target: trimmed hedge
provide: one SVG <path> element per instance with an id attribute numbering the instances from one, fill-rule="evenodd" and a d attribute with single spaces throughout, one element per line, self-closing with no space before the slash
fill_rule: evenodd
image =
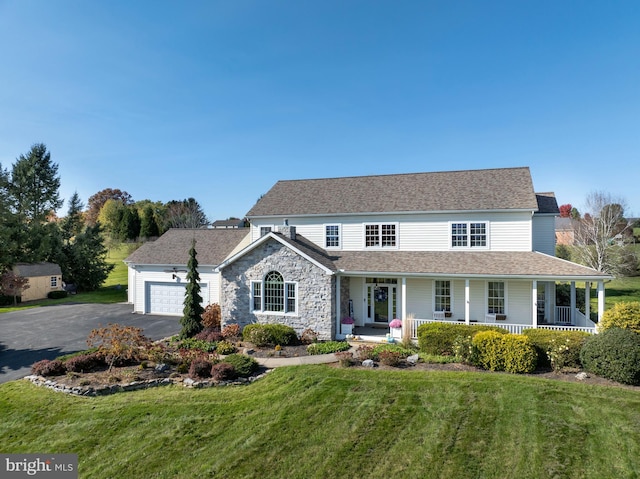
<path id="1" fill-rule="evenodd" d="M 68 293 L 64 290 L 59 290 L 61 291 L 50 291 L 46 296 L 50 299 L 60 299 L 68 297 Z"/>
<path id="2" fill-rule="evenodd" d="M 9 296 L 3 295 L 0 294 L 0 306 L 13 306 L 14 304 L 14 298 L 13 296 Z M 18 296 L 17 295 L 15 303 L 20 304 L 22 301 L 22 297 Z"/>
<path id="3" fill-rule="evenodd" d="M 578 331 L 560 331 L 536 328 L 531 328 L 523 331 L 523 335 L 527 336 L 530 340 L 536 351 L 538 359 L 537 364 L 538 368 L 545 368 L 554 367 L 554 369 L 561 369 L 564 367 L 581 368 L 580 356 L 580 352 L 586 340 L 591 336 L 589 333 Z M 556 357 L 553 365 L 549 353 Z M 560 345 L 566 347 L 563 352 L 560 351 Z"/>
<path id="4" fill-rule="evenodd" d="M 478 333 L 484 331 L 494 331 L 500 334 L 507 334 L 508 331 L 498 326 L 487 326 L 471 325 L 451 323 L 441 323 L 437 322 L 420 325 L 417 330 L 418 342 L 421 351 L 427 354 L 434 355 L 454 355 L 454 341 L 460 336 L 474 336 Z"/>
<path id="5" fill-rule="evenodd" d="M 504 371 L 512 373 L 529 373 L 534 371 L 536 366 L 537 358 L 536 352 L 528 337 L 523 335 L 511 334 L 501 334 L 495 331 L 483 331 L 476 334 L 472 340 L 472 345 L 477 351 L 476 358 L 478 366 L 494 371 Z"/>
<path id="6" fill-rule="evenodd" d="M 586 341 L 581 352 L 580 359 L 585 370 L 594 374 L 625 384 L 640 385 L 640 334 L 628 329 L 616 328 L 610 328 L 599 334 L 593 336 Z"/>
<path id="7" fill-rule="evenodd" d="M 298 338 L 294 329 L 288 326 L 280 324 L 251 324 L 244 327 L 242 333 L 244 341 L 248 341 L 259 347 L 271 345 L 272 346 L 279 345 L 283 346 L 296 344 Z"/>

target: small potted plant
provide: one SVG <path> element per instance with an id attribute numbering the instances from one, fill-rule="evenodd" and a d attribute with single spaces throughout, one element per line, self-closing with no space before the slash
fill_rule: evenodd
<path id="1" fill-rule="evenodd" d="M 391 332 L 391 337 L 394 339 L 398 339 L 399 341 L 402 337 L 402 320 L 397 318 L 394 318 L 389 324 L 389 325 Z"/>
<path id="2" fill-rule="evenodd" d="M 344 317 L 346 318 L 342 318 L 341 322 L 342 334 L 347 335 L 352 335 L 353 331 L 354 319 L 350 317 Z"/>

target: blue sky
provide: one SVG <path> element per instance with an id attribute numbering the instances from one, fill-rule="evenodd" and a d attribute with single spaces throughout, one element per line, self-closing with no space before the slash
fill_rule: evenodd
<path id="1" fill-rule="evenodd" d="M 589 192 L 599 189 L 627 199 L 627 214 L 640 215 L 640 5 L 639 1 L 372 1 L 257 1 L 0 0 L 0 163 L 6 169 L 35 142 L 45 142 L 59 168 L 64 199 L 77 190 L 84 202 L 94 193 L 107 187 L 127 190 L 135 200 L 167 201 L 195 196 L 211 220 L 243 215 L 278 179 L 290 179 L 521 166 L 530 166 L 536 191 L 555 191 L 559 204 L 570 203 L 580 208 Z"/>

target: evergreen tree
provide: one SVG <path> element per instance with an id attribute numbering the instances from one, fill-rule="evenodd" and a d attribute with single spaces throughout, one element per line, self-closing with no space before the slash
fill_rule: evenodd
<path id="1" fill-rule="evenodd" d="M 202 320 L 201 316 L 204 311 L 202 304 L 202 298 L 200 294 L 201 289 L 199 284 L 200 278 L 197 269 L 198 268 L 197 253 L 195 248 L 196 242 L 194 238 L 189 254 L 186 290 L 184 304 L 183 315 L 180 321 L 182 328 L 180 338 L 186 338 L 193 337 L 203 329 Z"/>
<path id="2" fill-rule="evenodd" d="M 107 251 L 101 231 L 101 225 L 97 224 L 92 226 L 88 226 L 70 242 L 63 246 L 64 260 L 60 262 L 63 272 L 63 277 L 65 281 L 76 285 L 79 290 L 90 291 L 98 289 L 104 282 L 115 265 L 106 262 Z"/>
<path id="3" fill-rule="evenodd" d="M 155 219 L 153 208 L 151 205 L 146 205 L 142 211 L 141 219 L 140 234 L 140 238 L 150 238 L 159 236 L 159 231 L 157 223 Z"/>
<path id="4" fill-rule="evenodd" d="M 21 155 L 13 165 L 9 190 L 11 194 L 14 212 L 19 216 L 21 220 L 29 224 L 36 222 L 44 222 L 49 214 L 61 207 L 63 203 L 59 195 L 60 179 L 58 175 L 58 164 L 52 163 L 49 151 L 43 143 L 34 144 L 27 155 Z"/>
<path id="5" fill-rule="evenodd" d="M 119 232 L 119 237 L 121 241 L 136 240 L 140 232 L 140 220 L 137 209 L 131 205 L 124 208 L 118 230 Z"/>
<path id="6" fill-rule="evenodd" d="M 12 217 L 10 209 L 9 182 L 9 176 L 7 171 L 0 166 L 0 246 L 0 272 L 14 263 L 13 256 L 14 245 L 11 240 L 12 232 Z"/>
<path id="7" fill-rule="evenodd" d="M 69 206 L 67 216 L 62 221 L 60 227 L 61 227 L 62 237 L 64 241 L 68 242 L 73 238 L 82 232 L 84 226 L 83 213 L 84 206 L 76 190 L 69 201 Z"/>

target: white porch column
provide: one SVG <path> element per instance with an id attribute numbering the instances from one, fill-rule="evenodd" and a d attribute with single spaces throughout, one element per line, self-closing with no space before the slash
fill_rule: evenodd
<path id="1" fill-rule="evenodd" d="M 336 336 L 340 335 L 342 338 L 341 323 L 341 279 L 340 275 L 336 275 L 336 292 L 335 296 L 336 300 Z"/>
<path id="2" fill-rule="evenodd" d="M 598 321 L 602 321 L 601 320 L 604 313 L 605 303 L 605 294 L 604 281 L 598 281 Z"/>
<path id="3" fill-rule="evenodd" d="M 537 284 L 537 280 L 533 280 L 532 285 L 532 324 L 533 328 L 537 328 L 538 322 L 537 307 L 538 295 Z"/>
<path id="4" fill-rule="evenodd" d="M 470 324 L 470 291 L 469 280 L 465 278 L 465 322 L 467 325 Z"/>
<path id="5" fill-rule="evenodd" d="M 576 320 L 575 316 L 576 302 L 576 292 L 575 281 L 571 281 L 570 286 L 571 284 L 570 295 L 570 316 L 571 324 L 575 326 L 575 320 Z"/>
<path id="6" fill-rule="evenodd" d="M 407 310 L 406 312 L 407 307 L 406 294 L 407 290 L 406 285 L 406 277 L 402 277 L 401 282 L 401 293 L 402 297 L 401 298 L 401 318 L 403 322 L 403 325 L 406 319 L 407 315 Z"/>
<path id="7" fill-rule="evenodd" d="M 590 282 L 586 280 L 585 285 L 585 316 L 589 321 L 590 317 Z M 585 326 L 589 324 L 588 321 L 585 325 Z"/>

